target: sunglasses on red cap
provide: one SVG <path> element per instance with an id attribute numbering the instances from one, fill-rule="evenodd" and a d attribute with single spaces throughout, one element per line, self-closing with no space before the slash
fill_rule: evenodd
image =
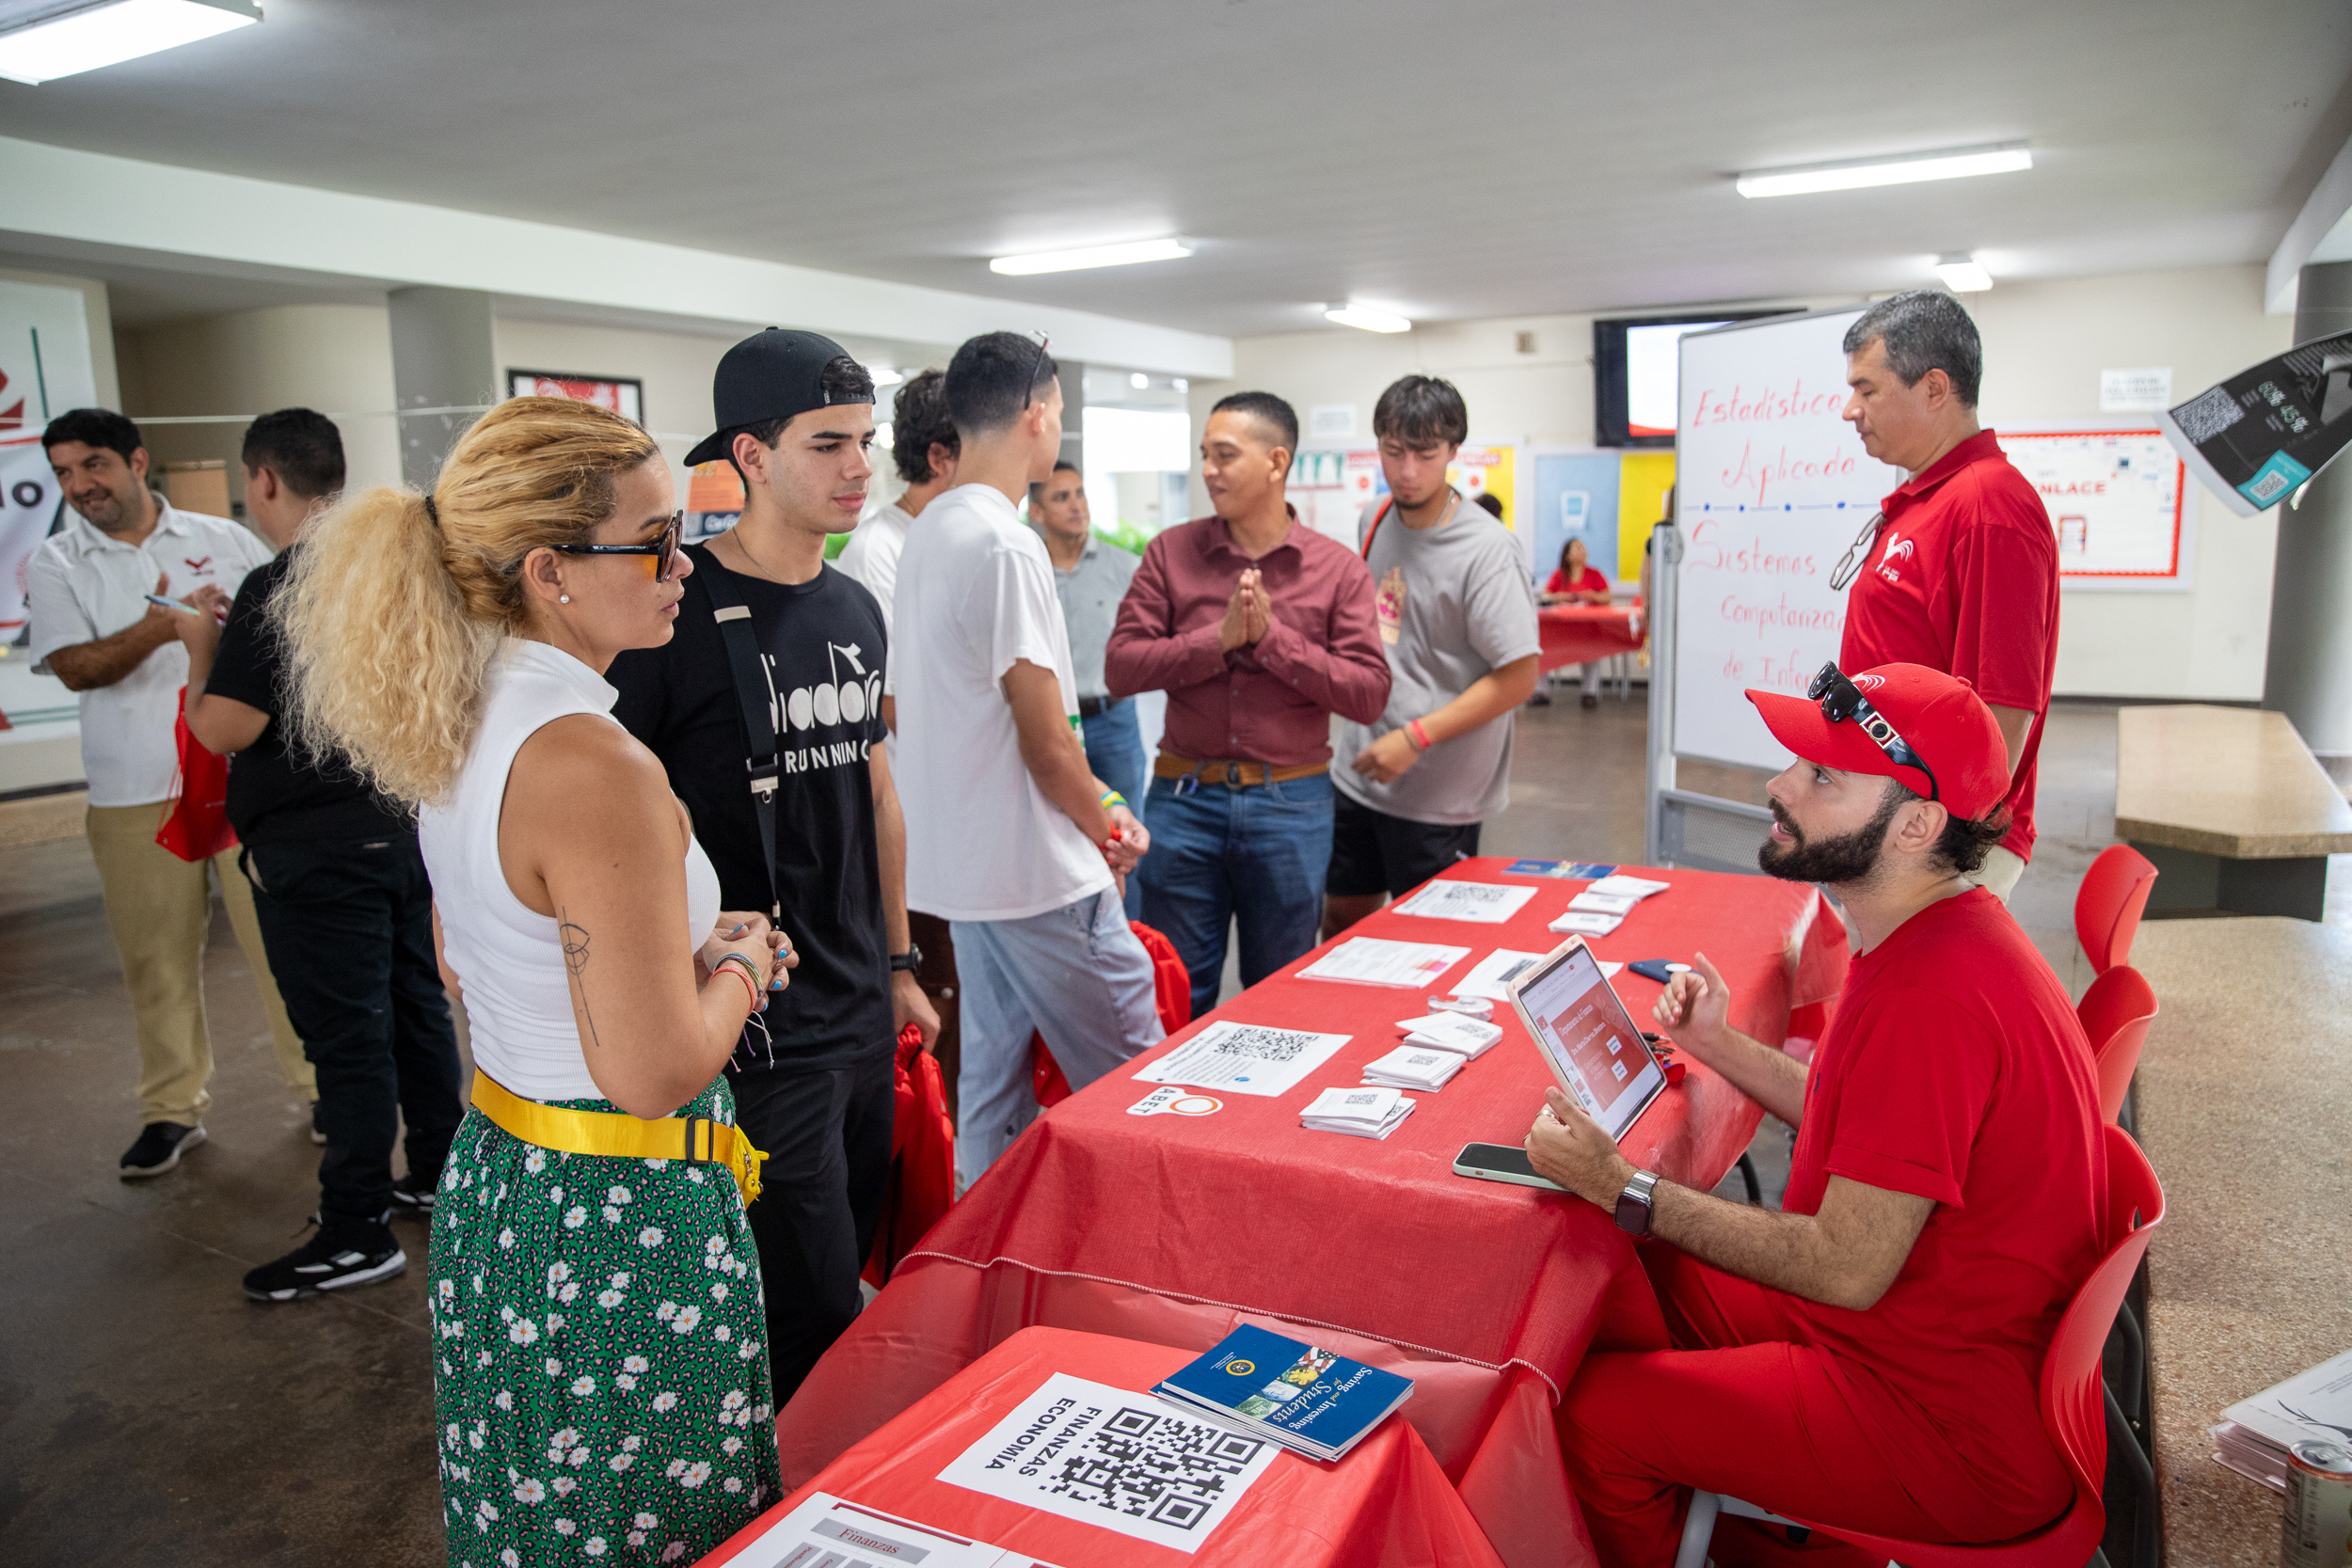
<path id="1" fill-rule="evenodd" d="M 1832 661 L 1823 666 L 1808 685 L 1808 697 L 1818 702 L 1823 718 L 1834 723 L 1852 721 L 1893 764 L 1915 768 L 1926 775 L 1931 785 L 1930 800 L 1940 800 L 1940 789 L 1931 768 L 1889 721 L 1880 715 L 1852 681 Z"/>

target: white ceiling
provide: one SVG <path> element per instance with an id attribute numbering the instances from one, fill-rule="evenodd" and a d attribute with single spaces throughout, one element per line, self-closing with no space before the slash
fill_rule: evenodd
<path id="1" fill-rule="evenodd" d="M 262 26 L 39 88 L 0 81 L 0 135 L 161 162 L 552 223 L 1225 335 L 1320 327 L 1321 304 L 1352 298 L 1435 320 L 1879 290 L 1926 281 L 1936 252 L 1973 249 L 2007 279 L 2265 259 L 2352 126 L 2352 8 L 2338 0 L 1980 0 L 1969 7 L 1836 0 L 1307 5 L 1300 0 L 882 0 L 839 8 L 713 0 L 657 7 L 590 0 L 265 0 Z M 1732 192 L 1737 170 L 2016 139 L 2034 145 L 2038 167 L 2019 176 L 1756 202 Z M 987 255 L 1174 233 L 1200 245 L 1188 261 L 1015 280 L 987 273 Z"/>

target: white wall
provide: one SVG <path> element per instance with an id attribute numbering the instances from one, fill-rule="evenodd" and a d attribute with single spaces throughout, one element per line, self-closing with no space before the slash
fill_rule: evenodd
<path id="1" fill-rule="evenodd" d="M 234 416 L 225 422 L 182 425 L 152 423 L 142 425 L 149 448 L 159 462 L 220 459 L 230 465 L 230 495 L 238 494 L 237 464 L 246 419 L 282 407 L 304 405 L 335 418 L 344 440 L 349 484 L 355 488 L 399 482 L 400 469 L 392 409 L 395 400 L 388 312 L 377 306 L 305 304 L 264 308 L 125 329 L 116 337 L 128 414 L 136 421 L 166 416 Z"/>
<path id="2" fill-rule="evenodd" d="M 2171 365 L 2176 400 L 2290 345 L 2291 320 L 2263 314 L 2263 268 L 2249 263 L 1997 287 L 1965 298 L 1984 338 L 1987 369 L 1980 412 L 1989 425 L 2097 418 L 2100 369 Z M 1390 380 L 1413 371 L 1453 379 L 1469 404 L 1472 444 L 1589 444 L 1594 438 L 1590 316 L 1577 314 L 1426 325 L 1406 334 L 1377 335 L 1344 328 L 1236 340 L 1233 381 L 1191 382 L 1196 429 L 1216 399 L 1240 388 L 1269 389 L 1293 402 L 1303 422 L 1315 404 L 1355 404 L 1360 440 L 1369 443 L 1372 405 Z M 2184 593 L 2064 593 L 2057 689 L 2063 694 L 2254 700 L 2262 694 L 2275 529 L 2270 515 L 2245 522 L 2197 490 L 2194 585 Z M 1534 333 L 1535 353 L 1518 353 L 1518 332 Z M 1191 502 L 1197 516 L 1208 510 L 1196 477 Z M 1822 307 L 1839 300 L 1784 302 Z"/>
<path id="3" fill-rule="evenodd" d="M 78 290 L 83 294 L 86 323 L 87 326 L 95 393 L 100 406 L 121 411 L 121 393 L 107 289 L 103 282 L 81 277 L 0 268 L 0 280 Z"/>

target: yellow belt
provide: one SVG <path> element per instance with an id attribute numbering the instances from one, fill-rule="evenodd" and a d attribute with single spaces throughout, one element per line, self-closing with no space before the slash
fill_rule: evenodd
<path id="1" fill-rule="evenodd" d="M 559 1108 L 522 1099 L 477 1069 L 470 1100 L 475 1108 L 517 1139 L 548 1150 L 588 1155 L 677 1160 L 688 1164 L 723 1165 L 732 1175 L 747 1206 L 761 1193 L 760 1165 L 767 1158 L 739 1129 L 698 1117 L 644 1119 L 626 1115 Z"/>

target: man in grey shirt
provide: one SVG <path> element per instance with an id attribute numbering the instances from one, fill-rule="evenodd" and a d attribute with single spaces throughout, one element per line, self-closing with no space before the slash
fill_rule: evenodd
<path id="1" fill-rule="evenodd" d="M 1075 465 L 1062 459 L 1046 482 L 1031 486 L 1028 513 L 1046 545 L 1068 632 L 1086 753 L 1095 775 L 1120 796 L 1140 820 L 1149 784 L 1135 699 L 1109 697 L 1105 677 L 1105 650 L 1120 607 L 1139 563 L 1136 555 L 1094 537 L 1081 474 Z M 1124 898 L 1129 920 L 1138 918 L 1141 880 L 1130 877 Z"/>
<path id="2" fill-rule="evenodd" d="M 1459 495 L 1445 477 L 1467 434 L 1467 409 L 1456 388 L 1442 379 L 1409 374 L 1387 388 L 1375 407 L 1374 427 L 1391 496 L 1367 507 L 1359 526 L 1362 552 L 1375 582 L 1377 624 L 1393 679 L 1387 707 L 1376 724 L 1343 723 L 1335 746 L 1336 814 L 1323 933 L 1326 940 L 1456 862 L 1476 854 L 1482 820 L 1506 805 L 1516 709 L 1531 696 L 1538 677 L 1540 640 L 1531 579 L 1518 541 L 1501 523 Z"/>

